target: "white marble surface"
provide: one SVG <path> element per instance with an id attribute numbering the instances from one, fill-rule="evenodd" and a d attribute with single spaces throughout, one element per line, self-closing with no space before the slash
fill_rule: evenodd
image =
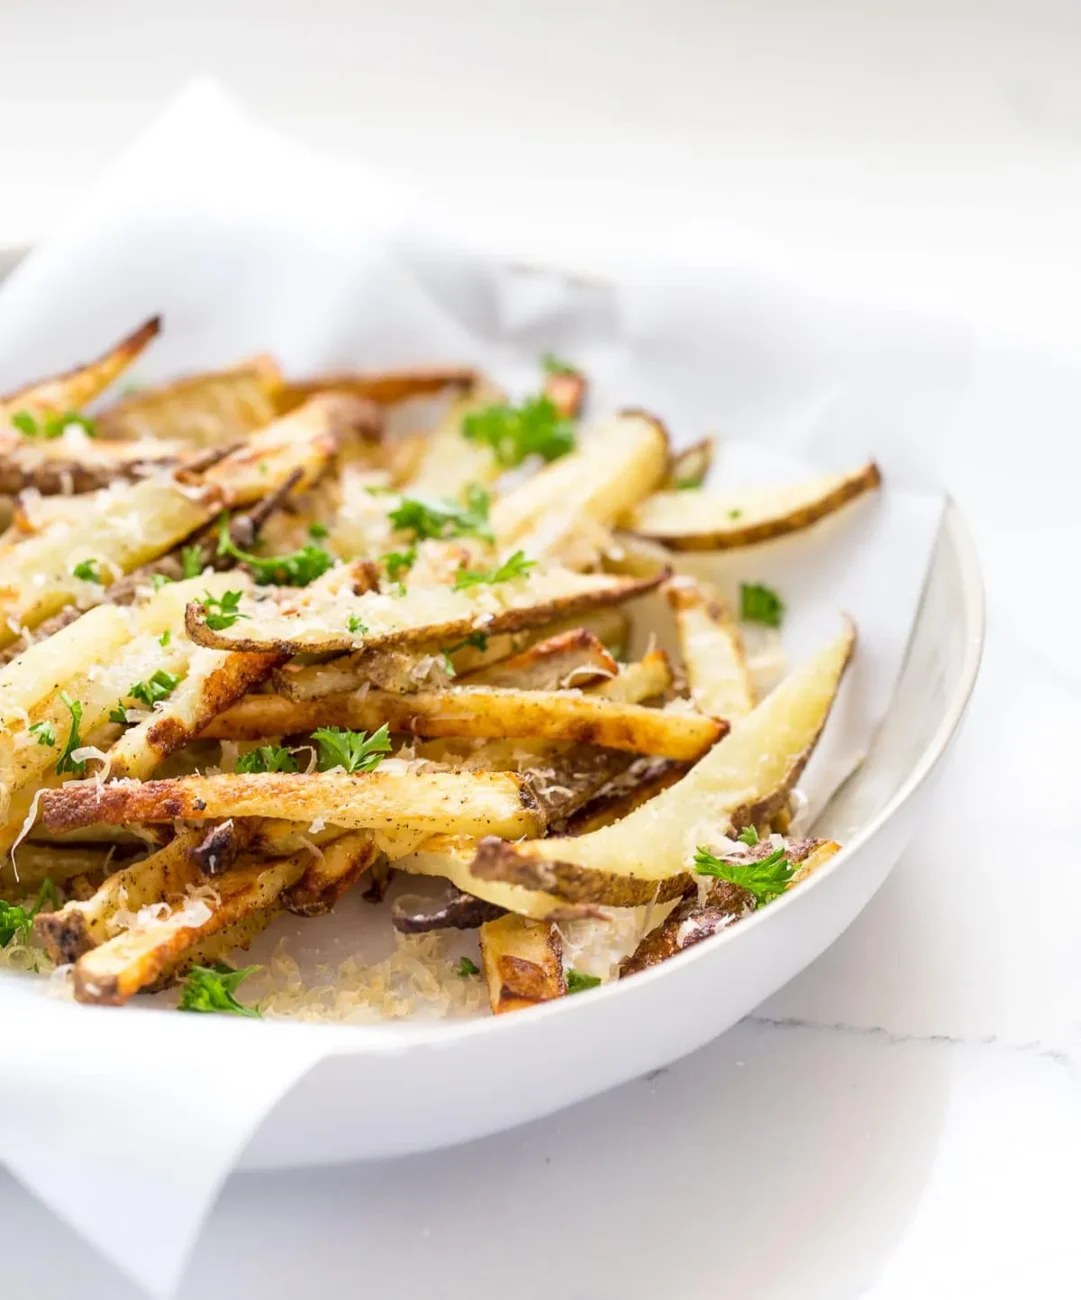
<path id="1" fill-rule="evenodd" d="M 668 1071 L 523 1129 L 460 1149 L 383 1165 L 233 1177 L 215 1208 L 182 1287 L 180 1297 L 415 1297 L 740 1300 L 1074 1297 L 1081 1289 L 1081 1251 L 1074 1222 L 1081 1184 L 1081 872 L 1075 831 L 1081 694 L 1077 489 L 1081 481 L 1081 358 L 1077 358 L 1081 91 L 1074 85 L 1081 26 L 1068 4 L 759 5 L 550 3 L 543 6 L 409 3 L 146 3 L 7 0 L 1 11 L 0 244 L 44 233 L 80 184 L 193 70 L 214 70 L 276 123 L 389 166 L 414 184 L 434 180 L 455 221 L 497 247 L 589 264 L 662 238 L 671 255 L 710 257 L 721 231 L 728 247 L 847 289 L 930 303 L 981 322 L 1001 340 L 973 352 L 971 388 L 947 441 L 919 453 L 957 496 L 977 532 L 989 580 L 990 633 L 983 679 L 931 816 L 881 893 L 836 946 L 745 1024 Z M 5 1298 L 128 1300 L 136 1291 L 0 1171 L 0 1230 Z"/>

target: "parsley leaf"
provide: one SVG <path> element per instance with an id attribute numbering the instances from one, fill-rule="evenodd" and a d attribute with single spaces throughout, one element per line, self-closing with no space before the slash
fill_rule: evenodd
<path id="1" fill-rule="evenodd" d="M 456 972 L 460 977 L 465 978 L 480 974 L 480 969 L 468 956 L 462 956 L 457 965 Z"/>
<path id="2" fill-rule="evenodd" d="M 96 437 L 96 425 L 93 419 L 71 410 L 61 413 L 48 413 L 43 415 L 40 420 L 27 410 L 22 410 L 10 416 L 10 423 L 27 437 L 39 437 L 52 440 L 61 437 L 67 427 L 71 425 L 79 425 L 89 437 Z"/>
<path id="3" fill-rule="evenodd" d="M 29 733 L 37 735 L 37 742 L 39 746 L 55 746 L 55 733 L 52 723 L 47 720 L 42 720 L 29 727 Z"/>
<path id="4" fill-rule="evenodd" d="M 574 366 L 549 351 L 543 354 L 541 361 L 541 366 L 544 372 L 550 375 L 573 374 L 577 373 Z"/>
<path id="5" fill-rule="evenodd" d="M 122 701 L 118 701 L 117 705 L 112 709 L 108 715 L 111 722 L 126 726 L 128 722 L 126 709 Z"/>
<path id="6" fill-rule="evenodd" d="M 72 570 L 72 575 L 78 579 L 95 583 L 102 584 L 103 580 L 97 569 L 98 560 L 91 558 L 77 563 Z"/>
<path id="7" fill-rule="evenodd" d="M 169 645 L 171 640 L 171 631 L 167 628 L 159 638 L 159 644 L 165 647 Z"/>
<path id="8" fill-rule="evenodd" d="M 290 554 L 276 557 L 259 557 L 240 549 L 233 541 L 228 530 L 228 516 L 222 516 L 219 528 L 218 556 L 229 556 L 244 564 L 252 571 L 257 583 L 264 585 L 271 584 L 301 587 L 306 586 L 333 567 L 334 559 L 326 550 L 311 543 Z"/>
<path id="9" fill-rule="evenodd" d="M 783 602 L 776 592 L 764 585 L 740 583 L 740 617 L 745 620 L 764 624 L 773 627 L 779 627 L 785 607 Z"/>
<path id="10" fill-rule="evenodd" d="M 348 774 L 373 771 L 391 749 L 387 724 L 385 724 L 369 736 L 364 731 L 356 732 L 334 727 L 325 727 L 312 732 L 312 738 L 319 746 L 319 771 L 328 771 L 342 766 Z"/>
<path id="11" fill-rule="evenodd" d="M 442 655 L 444 663 L 444 670 L 449 678 L 454 679 L 457 675 L 457 671 L 448 653 L 444 651 Z"/>
<path id="12" fill-rule="evenodd" d="M 170 584 L 174 579 L 162 573 L 156 573 L 152 575 L 150 580 L 152 589 L 155 592 L 159 591 L 165 585 Z"/>
<path id="13" fill-rule="evenodd" d="M 238 758 L 234 770 L 239 773 L 256 773 L 279 772 L 294 773 L 298 771 L 296 763 L 288 749 L 280 746 L 266 745 L 252 750 Z"/>
<path id="14" fill-rule="evenodd" d="M 537 455 L 546 461 L 552 461 L 574 450 L 576 443 L 575 426 L 573 421 L 560 415 L 551 399 L 543 395 L 525 401 L 520 407 L 496 403 L 465 416 L 462 427 L 463 436 L 468 440 L 487 444 L 491 447 L 498 463 L 507 468 L 515 467 L 532 455 Z"/>
<path id="15" fill-rule="evenodd" d="M 491 570 L 479 570 L 459 569 L 456 575 L 453 589 L 457 591 L 480 585 L 490 585 L 513 580 L 526 576 L 529 570 L 536 565 L 536 561 L 527 559 L 524 551 L 518 550 L 501 565 Z"/>
<path id="16" fill-rule="evenodd" d="M 758 844 L 760 840 L 756 827 L 752 825 L 747 825 L 736 838 L 741 842 L 749 846 L 753 846 Z"/>
<path id="17" fill-rule="evenodd" d="M 568 994 L 575 994 L 599 986 L 602 982 L 600 977 L 581 973 L 569 967 L 565 973 L 567 989 Z"/>
<path id="18" fill-rule="evenodd" d="M 389 579 L 393 582 L 398 582 L 403 574 L 408 572 L 415 563 L 417 556 L 417 546 L 412 546 L 403 552 L 390 552 L 382 557 Z"/>
<path id="19" fill-rule="evenodd" d="M 24 905 L 7 903 L 0 899 L 0 948 L 6 948 L 15 938 L 24 943 L 28 940 L 34 918 L 42 909 L 46 901 L 50 902 L 52 910 L 58 909 L 60 903 L 56 888 L 51 879 L 45 878 L 35 902 L 28 910 Z"/>
<path id="20" fill-rule="evenodd" d="M 308 534 L 311 539 L 316 541 L 325 539 L 329 535 L 329 531 L 326 525 L 320 522 L 315 522 L 310 525 L 308 529 Z"/>
<path id="21" fill-rule="evenodd" d="M 488 634 L 481 632 L 475 632 L 470 634 L 463 640 L 447 648 L 444 653 L 448 655 L 467 647 L 471 647 L 483 652 L 487 650 L 489 638 Z"/>
<path id="22" fill-rule="evenodd" d="M 448 500 L 415 497 L 403 497 L 399 505 L 387 515 L 395 529 L 413 531 L 414 541 L 473 535 L 492 542 L 493 536 L 488 520 L 490 505 L 490 493 L 474 483 L 467 489 L 465 507 Z"/>
<path id="23" fill-rule="evenodd" d="M 732 520 L 736 520 L 742 517 L 743 511 L 738 508 L 733 508 L 728 511 L 728 518 Z"/>
<path id="24" fill-rule="evenodd" d="M 238 606 L 242 596 L 242 591 L 226 591 L 219 599 L 206 590 L 201 604 L 205 614 L 205 621 L 208 628 L 216 631 L 226 629 L 234 625 L 237 620 L 250 617 L 239 612 Z M 220 612 L 212 612 L 215 605 Z"/>
<path id="25" fill-rule="evenodd" d="M 178 1006 L 180 1011 L 203 1012 L 218 1012 L 256 1018 L 261 1018 L 261 1013 L 257 1007 L 246 1006 L 237 1000 L 235 992 L 241 982 L 261 967 L 257 966 L 236 969 L 218 961 L 213 967 L 194 966 L 189 970 Z"/>
<path id="26" fill-rule="evenodd" d="M 347 622 L 347 630 L 352 634 L 366 634 L 368 631 L 368 627 L 359 616 L 354 615 L 350 615 Z"/>
<path id="27" fill-rule="evenodd" d="M 201 547 L 196 544 L 182 548 L 181 557 L 183 579 L 190 579 L 200 576 L 204 567 Z"/>
<path id="28" fill-rule="evenodd" d="M 170 673 L 162 669 L 158 669 L 149 680 L 134 684 L 129 689 L 129 696 L 144 703 L 149 707 L 153 707 L 157 703 L 169 696 L 180 682 L 180 676 Z"/>
<path id="29" fill-rule="evenodd" d="M 79 730 L 83 711 L 81 702 L 72 699 L 66 691 L 61 690 L 59 694 L 61 700 L 71 715 L 71 725 L 68 738 L 55 769 L 58 776 L 69 770 L 76 778 L 84 775 L 86 765 L 85 761 L 74 761 L 70 755 L 83 745 Z"/>
<path id="30" fill-rule="evenodd" d="M 695 869 L 698 874 L 709 875 L 729 882 L 748 891 L 755 897 L 756 907 L 762 907 L 779 897 L 784 892 L 794 873 L 794 868 L 782 846 L 764 858 L 756 861 L 720 860 L 700 846 L 695 854 Z"/>

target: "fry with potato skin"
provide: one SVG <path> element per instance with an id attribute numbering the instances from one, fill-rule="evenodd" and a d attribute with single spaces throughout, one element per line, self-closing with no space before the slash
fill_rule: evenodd
<path id="1" fill-rule="evenodd" d="M 789 488 L 747 489 L 724 493 L 699 490 L 658 492 L 625 515 L 622 524 L 643 537 L 657 541 L 674 550 L 691 551 L 745 547 L 808 528 L 881 484 L 881 473 L 873 461 L 845 475 L 824 475 Z"/>
<path id="2" fill-rule="evenodd" d="M 316 394 L 329 391 L 347 393 L 358 396 L 382 406 L 393 405 L 413 398 L 433 395 L 450 388 L 471 389 L 479 380 L 478 372 L 471 367 L 447 366 L 443 367 L 421 367 L 369 372 L 356 371 L 330 372 L 307 379 L 284 382 L 274 397 L 279 413 L 286 413 Z"/>
<path id="3" fill-rule="evenodd" d="M 682 780 L 618 823 L 579 837 L 528 841 L 513 845 L 491 838 L 482 841 L 472 868 L 473 875 L 551 894 L 569 901 L 632 907 L 677 898 L 691 882 L 696 846 L 768 817 L 783 804 L 804 767 L 824 727 L 854 647 L 854 629 L 848 624 L 841 635 L 779 685 L 753 713 L 742 719 Z"/>
<path id="4" fill-rule="evenodd" d="M 692 579 L 677 576 L 665 584 L 665 595 L 675 617 L 681 652 L 693 702 L 700 711 L 712 716 L 730 719 L 748 714 L 755 705 L 755 692 L 739 630 L 720 601 Z"/>
<path id="5" fill-rule="evenodd" d="M 563 969 L 562 938 L 556 925 L 509 914 L 480 926 L 480 942 L 483 968 L 492 1012 L 498 1015 L 532 1006 L 565 995 L 567 987 Z"/>

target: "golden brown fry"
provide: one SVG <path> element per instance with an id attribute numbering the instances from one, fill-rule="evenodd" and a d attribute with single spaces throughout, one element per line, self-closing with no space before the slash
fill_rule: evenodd
<path id="1" fill-rule="evenodd" d="M 217 897 L 191 896 L 166 917 L 130 929 L 85 953 L 75 964 L 74 991 L 77 1000 L 102 1005 L 120 1005 L 139 990 L 153 985 L 195 946 L 275 904 L 283 892 L 298 880 L 310 862 L 310 853 L 304 852 L 288 858 L 237 868 L 216 880 Z"/>
<path id="2" fill-rule="evenodd" d="M 626 774 L 618 776 L 604 789 L 565 820 L 555 833 L 570 836 L 583 835 L 617 822 L 682 779 L 689 770 L 689 765 L 668 760 L 650 760 L 646 763 L 636 764 Z"/>
<path id="3" fill-rule="evenodd" d="M 479 380 L 478 372 L 468 366 L 445 366 L 366 372 L 330 372 L 310 379 L 286 382 L 275 397 L 279 412 L 285 413 L 316 394 L 329 391 L 348 393 L 382 405 L 391 405 L 413 398 L 433 395 L 449 388 L 471 389 Z"/>
<path id="4" fill-rule="evenodd" d="M 161 330 L 161 317 L 152 317 L 97 359 L 54 377 L 37 381 L 0 397 L 0 425 L 5 424 L 12 415 L 25 411 L 35 418 L 49 415 L 78 411 L 96 397 L 128 367 Z"/>
<path id="5" fill-rule="evenodd" d="M 661 695 L 672 686 L 673 676 L 669 659 L 665 651 L 655 649 L 650 651 L 640 660 L 621 666 L 616 676 L 584 688 L 588 694 L 617 703 L 635 703 Z"/>
<path id="6" fill-rule="evenodd" d="M 116 850 L 114 846 L 100 846 L 88 844 L 58 845 L 28 842 L 20 846 L 17 855 L 17 880 L 15 865 L 9 861 L 0 861 L 0 892 L 10 894 L 17 890 L 21 893 L 35 891 L 47 878 L 58 886 L 75 877 L 94 877 L 113 862 Z"/>
<path id="7" fill-rule="evenodd" d="M 483 380 L 472 386 L 470 390 L 452 402 L 428 437 L 424 455 L 408 485 L 409 495 L 460 500 L 471 484 L 487 485 L 493 483 L 500 475 L 502 468 L 489 445 L 467 440 L 462 433 L 463 421 L 467 415 L 503 399 L 503 393 Z"/>
<path id="8" fill-rule="evenodd" d="M 376 690 L 296 702 L 278 696 L 252 695 L 214 719 L 202 734 L 205 739 L 249 740 L 306 732 L 328 725 L 372 732 L 387 723 L 391 730 L 432 737 L 539 738 L 688 760 L 698 759 L 725 731 L 722 721 L 686 712 L 673 712 L 624 704 L 576 691 L 548 691 L 469 686 L 404 695 Z"/>
<path id="9" fill-rule="evenodd" d="M 553 923 L 530 920 L 513 914 L 482 924 L 479 931 L 483 970 L 487 985 L 492 1013 L 499 1014 L 520 1009 L 566 995 L 566 982 L 563 969 L 562 940 L 558 928 Z"/>
<path id="10" fill-rule="evenodd" d="M 34 923 L 35 934 L 58 964 L 73 962 L 90 949 L 107 941 L 118 926 L 116 919 L 182 896 L 189 889 L 204 883 L 203 873 L 191 855 L 200 841 L 200 832 L 188 832 L 177 837 L 166 847 L 144 860 L 116 871 L 108 877 L 89 900 L 68 902 L 58 911 L 38 915 Z"/>
<path id="11" fill-rule="evenodd" d="M 584 628 L 575 628 L 538 642 L 524 651 L 496 664 L 458 678 L 459 685 L 466 686 L 510 687 L 525 690 L 557 690 L 570 687 L 580 688 L 615 677 L 620 670 L 616 661 L 594 634 Z"/>
<path id="12" fill-rule="evenodd" d="M 635 598 L 658 585 L 664 575 L 638 580 L 555 569 L 528 574 L 512 582 L 475 586 L 456 591 L 449 587 L 410 587 L 400 598 L 373 591 L 350 600 L 338 594 L 323 607 L 310 601 L 301 613 L 295 601 L 282 607 L 269 600 L 240 606 L 242 618 L 226 630 L 209 629 L 202 605 L 189 605 L 186 618 L 187 630 L 193 641 L 219 649 L 295 654 L 452 645 L 472 635 L 520 631 Z M 355 633 L 348 630 L 350 618 L 357 620 Z"/>
<path id="13" fill-rule="evenodd" d="M 345 892 L 359 881 L 373 865 L 379 856 L 379 850 L 371 834 L 364 830 L 346 834 L 335 840 L 316 856 L 299 881 L 284 894 L 282 901 L 288 911 L 307 917 L 322 915 L 330 911 Z"/>
<path id="14" fill-rule="evenodd" d="M 755 693 L 739 630 L 730 618 L 721 602 L 692 579 L 680 576 L 669 580 L 664 591 L 675 616 L 681 651 L 693 701 L 698 710 L 708 715 L 730 719 L 747 715 L 755 705 Z"/>
<path id="15" fill-rule="evenodd" d="M 533 795 L 521 780 L 510 773 L 387 772 L 377 771 L 352 775 L 334 772 L 311 774 L 237 774 L 103 785 L 71 785 L 43 794 L 41 808 L 45 825 L 52 830 L 67 830 L 100 822 L 150 822 L 182 819 L 205 820 L 232 817 L 283 817 L 302 822 L 316 821 L 352 829 L 409 830 L 422 833 L 503 834 L 511 838 L 537 832 L 542 825 Z"/>
<path id="16" fill-rule="evenodd" d="M 839 637 L 778 686 L 754 712 L 739 721 L 732 731 L 678 783 L 616 824 L 576 838 L 561 837 L 512 845 L 489 839 L 482 842 L 471 870 L 475 876 L 547 892 L 570 901 L 630 907 L 678 897 L 691 881 L 696 847 L 767 817 L 784 803 L 821 734 L 854 646 L 854 631 L 849 623 Z M 459 886 L 474 893 L 468 884 L 458 881 Z"/>
<path id="17" fill-rule="evenodd" d="M 98 436 L 111 438 L 173 440 L 186 446 L 225 446 L 270 423 L 277 415 L 276 397 L 282 386 L 281 375 L 272 357 L 257 357 L 227 370 L 195 374 L 163 385 L 141 389 L 120 399 L 97 417 Z"/>
<path id="18" fill-rule="evenodd" d="M 823 475 L 791 487 L 733 490 L 726 493 L 699 490 L 658 492 L 627 513 L 623 522 L 632 531 L 679 551 L 714 550 L 746 546 L 805 529 L 881 484 L 881 475 L 876 463 L 871 462 L 852 472 L 838 475 Z"/>
<path id="19" fill-rule="evenodd" d="M 88 493 L 105 487 L 118 480 L 139 480 L 178 463 L 180 449 L 167 443 L 137 443 L 96 439 L 90 442 L 79 429 L 82 441 L 75 445 L 67 434 L 49 441 L 29 440 L 0 452 L 0 493 L 13 495 L 31 487 L 45 497 L 61 494 L 68 496 Z"/>
<path id="20" fill-rule="evenodd" d="M 643 939 L 634 953 L 623 961 L 620 968 L 620 978 L 649 968 L 693 946 L 755 911 L 755 897 L 747 891 L 727 881 L 718 879 L 711 882 L 704 902 L 699 902 L 698 893 L 679 904 L 662 922 Z M 803 879 L 828 861 L 841 847 L 835 841 L 805 840 L 786 845 L 790 862 L 802 864 L 793 880 Z M 772 845 L 764 840 L 756 855 L 761 858 L 772 850 Z"/>

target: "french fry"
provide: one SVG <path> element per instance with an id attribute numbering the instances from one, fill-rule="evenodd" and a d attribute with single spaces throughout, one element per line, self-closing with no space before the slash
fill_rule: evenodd
<path id="1" fill-rule="evenodd" d="M 218 898 L 192 898 L 163 919 L 132 928 L 83 954 L 75 964 L 74 991 L 77 1000 L 102 1005 L 121 1005 L 139 990 L 153 985 L 195 946 L 275 904 L 285 890 L 297 882 L 309 864 L 311 853 L 303 852 L 290 857 L 234 869 L 217 881 Z"/>
<path id="2" fill-rule="evenodd" d="M 661 483 L 668 459 L 668 436 L 661 421 L 647 413 L 631 411 L 597 424 L 592 430 L 584 432 L 579 449 L 550 464 L 494 503 L 489 517 L 500 545 L 508 549 L 523 548 L 530 556 L 557 555 L 585 524 L 605 529 Z"/>
<path id="3" fill-rule="evenodd" d="M 576 691 L 548 691 L 469 686 L 405 695 L 376 690 L 296 702 L 277 696 L 251 695 L 214 719 L 202 733 L 205 739 L 249 740 L 311 731 L 324 725 L 371 731 L 387 723 L 391 730 L 435 737 L 465 736 L 483 738 L 533 737 L 693 761 L 705 753 L 724 732 L 723 722 L 687 712 L 679 713 L 624 704 Z"/>
<path id="4" fill-rule="evenodd" d="M 707 478 L 713 462 L 714 439 L 707 437 L 671 456 L 664 486 L 665 490 L 675 490 L 680 491 L 700 487 Z"/>
<path id="5" fill-rule="evenodd" d="M 715 550 L 747 546 L 807 528 L 880 485 L 881 475 L 877 465 L 871 462 L 848 474 L 823 475 L 791 487 L 733 490 L 726 493 L 701 490 L 659 492 L 627 512 L 622 522 L 634 532 L 680 551 Z"/>
<path id="6" fill-rule="evenodd" d="M 47 879 L 61 886 L 73 878 L 97 876 L 114 863 L 116 851 L 114 846 L 99 846 L 86 844 L 56 845 L 28 842 L 19 847 L 17 868 L 11 861 L 0 861 L 0 892 L 9 894 L 17 890 L 20 894 L 35 890 Z"/>
<path id="7" fill-rule="evenodd" d="M 664 590 L 670 607 L 673 611 L 692 700 L 699 711 L 712 716 L 730 719 L 747 715 L 755 705 L 755 692 L 738 627 L 733 623 L 720 601 L 707 593 L 692 579 L 682 577 L 669 580 Z"/>
<path id="8" fill-rule="evenodd" d="M 366 372 L 331 372 L 308 379 L 285 382 L 275 398 L 279 412 L 285 413 L 316 394 L 329 391 L 348 393 L 382 405 L 393 405 L 413 398 L 433 395 L 450 388 L 470 389 L 479 382 L 479 376 L 473 368 L 458 366 L 445 366 Z"/>
<path id="9" fill-rule="evenodd" d="M 548 370 L 545 376 L 542 393 L 552 402 L 560 416 L 567 418 L 574 418 L 580 415 L 585 400 L 588 384 L 586 375 L 581 371 L 568 367 Z"/>
<path id="10" fill-rule="evenodd" d="M 467 440 L 462 433 L 463 421 L 467 415 L 502 399 L 503 394 L 482 380 L 465 394 L 451 403 L 436 427 L 429 435 L 423 459 L 408 485 L 409 495 L 426 496 L 456 500 L 462 497 L 468 487 L 474 484 L 485 485 L 493 483 L 500 476 L 501 468 L 489 446 Z"/>
<path id="11" fill-rule="evenodd" d="M 373 591 L 349 600 L 338 594 L 319 605 L 312 601 L 302 610 L 270 600 L 240 604 L 240 619 L 227 629 L 213 630 L 207 624 L 205 608 L 197 604 L 189 606 L 186 618 L 187 631 L 195 642 L 215 648 L 291 654 L 344 652 L 353 650 L 454 645 L 472 635 L 520 631 L 631 599 L 655 587 L 662 576 L 639 580 L 555 569 L 528 573 L 518 580 L 492 585 L 479 585 L 456 591 L 448 586 L 411 587 L 400 596 Z M 350 619 L 358 630 L 349 632 Z"/>
<path id="12" fill-rule="evenodd" d="M 569 901 L 631 906 L 678 897 L 692 881 L 695 848 L 746 824 L 756 824 L 783 805 L 820 736 L 854 646 L 854 630 L 848 624 L 841 635 L 782 683 L 677 784 L 615 824 L 576 838 L 560 837 L 511 845 L 492 839 L 483 840 L 471 869 L 474 876 L 544 891 Z M 458 879 L 459 887 L 474 893 L 470 885 Z"/>
<path id="13" fill-rule="evenodd" d="M 159 386 L 141 389 L 120 399 L 97 417 L 98 435 L 109 438 L 172 440 L 190 446 L 217 446 L 229 444 L 270 423 L 278 413 L 277 398 L 284 384 L 275 362 L 270 357 L 258 357 L 227 370 L 197 374 Z"/>
<path id="14" fill-rule="evenodd" d="M 6 424 L 12 416 L 24 411 L 35 418 L 78 411 L 96 397 L 125 370 L 157 335 L 161 328 L 161 317 L 152 317 L 97 359 L 54 377 L 37 381 L 21 389 L 0 396 L 0 425 Z"/>
<path id="15" fill-rule="evenodd" d="M 669 659 L 664 650 L 650 650 L 641 660 L 620 666 L 617 674 L 613 677 L 586 687 L 587 693 L 617 703 L 634 703 L 664 694 L 673 684 L 673 676 Z"/>
<path id="16" fill-rule="evenodd" d="M 69 830 L 103 821 L 124 823 L 236 817 L 283 817 L 302 822 L 318 821 L 350 829 L 410 830 L 426 834 L 503 834 L 509 837 L 535 833 L 542 826 L 534 797 L 524 783 L 510 773 L 388 772 L 377 770 L 369 773 L 267 774 L 224 775 L 102 785 L 80 784 L 46 792 L 40 802 L 46 828 Z"/>
<path id="17" fill-rule="evenodd" d="M 618 664 L 596 636 L 584 628 L 576 628 L 540 641 L 522 652 L 490 666 L 458 678 L 459 684 L 465 686 L 509 687 L 550 691 L 573 686 L 579 688 L 614 678 L 619 672 Z"/>
<path id="18" fill-rule="evenodd" d="M 621 963 L 620 978 L 645 970 L 693 946 L 755 911 L 755 898 L 748 891 L 725 880 L 713 880 L 710 885 L 705 900 L 700 902 L 697 893 L 679 904 L 655 929 L 645 936 L 633 953 Z M 805 840 L 787 846 L 789 862 L 801 864 L 796 878 L 802 879 L 820 867 L 841 848 L 835 841 Z M 765 856 L 772 846 L 764 840 L 759 856 Z"/>
<path id="19" fill-rule="evenodd" d="M 189 889 L 204 883 L 205 877 L 191 855 L 200 840 L 199 832 L 189 832 L 178 836 L 167 846 L 144 860 L 116 871 L 108 877 L 89 900 L 69 902 L 55 912 L 39 914 L 34 923 L 35 934 L 58 964 L 73 962 L 91 949 L 107 941 L 119 926 L 116 922 L 117 915 L 138 913 L 142 909 L 182 895 Z"/>
<path id="20" fill-rule="evenodd" d="M 555 924 L 512 915 L 484 923 L 480 928 L 480 943 L 483 969 L 493 1015 L 525 1008 L 566 994 L 561 935 Z"/>
<path id="21" fill-rule="evenodd" d="M 0 451 L 0 493 L 13 495 L 31 487 L 44 496 L 83 494 L 105 487 L 117 480 L 142 478 L 178 463 L 182 449 L 167 443 L 127 442 L 115 440 L 88 439 L 80 426 L 72 426 L 77 436 L 67 430 L 61 437 L 47 441 L 27 440 L 5 452 Z"/>
<path id="22" fill-rule="evenodd" d="M 373 837 L 367 832 L 359 831 L 343 835 L 334 841 L 315 857 L 298 882 L 283 894 L 283 903 L 288 911 L 307 917 L 322 915 L 330 911 L 341 896 L 361 879 L 379 857 L 379 850 Z"/>
<path id="23" fill-rule="evenodd" d="M 689 769 L 689 765 L 668 760 L 649 760 L 640 764 L 636 764 L 625 773 L 618 776 L 555 829 L 555 833 L 568 836 L 583 835 L 619 821 L 682 779 Z"/>

